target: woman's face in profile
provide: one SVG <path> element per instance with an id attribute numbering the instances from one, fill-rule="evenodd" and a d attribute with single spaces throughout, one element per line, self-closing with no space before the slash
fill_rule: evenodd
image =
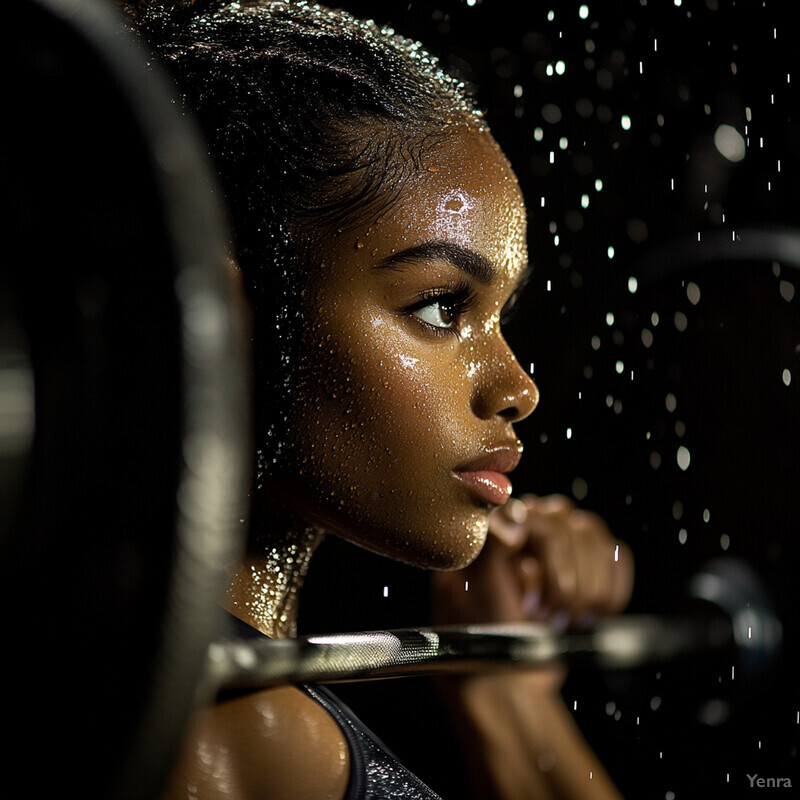
<path id="1" fill-rule="evenodd" d="M 506 501 L 511 489 L 506 473 L 515 467 L 520 448 L 512 424 L 532 412 L 539 396 L 535 384 L 514 358 L 500 331 L 500 315 L 527 270 L 525 212 L 516 177 L 493 139 L 486 133 L 463 125 L 424 153 L 420 170 L 405 185 L 399 198 L 377 221 L 323 240 L 304 295 L 305 327 L 296 369 L 298 381 L 286 453 L 274 475 L 281 497 L 328 530 L 385 555 L 426 567 L 453 569 L 471 562 L 484 544 L 490 509 Z"/>

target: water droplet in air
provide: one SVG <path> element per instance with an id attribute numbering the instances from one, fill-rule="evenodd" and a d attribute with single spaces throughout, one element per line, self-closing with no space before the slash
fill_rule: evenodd
<path id="1" fill-rule="evenodd" d="M 584 500 L 588 492 L 588 484 L 582 477 L 576 477 L 572 483 L 571 490 L 574 497 L 580 501 Z"/>
<path id="2" fill-rule="evenodd" d="M 793 284 L 788 281 L 782 280 L 779 285 L 779 289 L 781 296 L 786 302 L 790 302 L 793 300 L 795 293 L 795 288 Z"/>
<path id="3" fill-rule="evenodd" d="M 717 129 L 714 135 L 714 143 L 719 153 L 728 160 L 735 163 L 744 159 L 746 152 L 746 143 L 744 138 L 738 130 L 731 125 L 721 124 Z"/>
<path id="4" fill-rule="evenodd" d="M 660 707 L 661 703 L 661 698 L 658 696 L 654 696 L 650 702 L 650 706 L 651 710 L 656 711 Z"/>

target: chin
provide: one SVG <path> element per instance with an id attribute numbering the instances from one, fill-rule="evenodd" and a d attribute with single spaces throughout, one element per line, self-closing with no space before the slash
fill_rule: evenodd
<path id="1" fill-rule="evenodd" d="M 488 509 L 472 512 L 466 519 L 449 521 L 446 525 L 438 520 L 434 527 L 429 525 L 412 531 L 383 530 L 379 532 L 374 528 L 362 529 L 345 528 L 335 532 L 342 537 L 371 551 L 418 568 L 442 571 L 454 571 L 466 567 L 476 559 L 485 544 L 488 533 Z"/>
<path id="2" fill-rule="evenodd" d="M 306 487 L 283 485 L 275 495 L 292 499 L 293 508 L 303 509 L 302 515 L 310 524 L 372 552 L 418 568 L 442 571 L 453 571 L 466 567 L 476 559 L 485 544 L 488 532 L 491 507 L 456 498 L 447 498 L 444 492 L 431 492 L 422 500 L 399 502 L 375 492 L 355 491 L 350 494 L 335 486 L 325 493 L 318 490 L 321 482 L 310 480 L 310 484 L 318 488 L 310 493 Z"/>

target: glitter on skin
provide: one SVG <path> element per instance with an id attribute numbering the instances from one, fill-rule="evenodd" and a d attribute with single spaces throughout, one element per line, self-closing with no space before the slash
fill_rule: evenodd
<path id="1" fill-rule="evenodd" d="M 287 529 L 280 534 L 271 534 L 270 544 L 263 558 L 244 566 L 234 574 L 227 591 L 227 607 L 234 612 L 238 611 L 260 629 L 282 637 L 296 636 L 296 617 L 299 594 L 313 554 L 324 535 L 322 531 L 313 527 Z"/>

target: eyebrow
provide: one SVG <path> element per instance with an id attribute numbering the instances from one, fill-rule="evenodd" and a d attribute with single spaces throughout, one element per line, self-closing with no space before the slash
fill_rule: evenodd
<path id="1" fill-rule="evenodd" d="M 450 242 L 430 241 L 404 250 L 392 255 L 375 265 L 375 269 L 397 269 L 417 262 L 429 260 L 436 260 L 448 263 L 485 285 L 490 285 L 497 275 L 497 270 L 486 257 L 472 250 Z"/>

